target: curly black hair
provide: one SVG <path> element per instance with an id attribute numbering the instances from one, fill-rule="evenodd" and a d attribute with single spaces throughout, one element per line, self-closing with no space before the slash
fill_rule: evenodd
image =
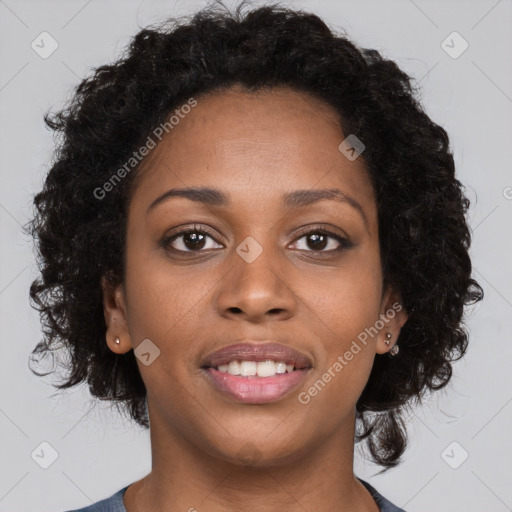
<path id="1" fill-rule="evenodd" d="M 94 397 L 111 401 L 141 426 L 148 427 L 146 392 L 133 351 L 120 355 L 111 351 L 106 344 L 101 282 L 103 275 L 114 285 L 123 283 L 127 211 L 139 164 L 103 198 L 98 198 L 98 191 L 170 113 L 191 98 L 239 85 L 250 91 L 284 85 L 319 98 L 339 113 L 344 133 L 354 134 L 367 146 L 362 157 L 376 194 L 384 283 L 396 286 L 409 317 L 399 336 L 400 353 L 393 358 L 377 355 L 368 381 L 356 405 L 358 425 L 363 427 L 355 440 L 367 439 L 372 459 L 386 470 L 398 464 L 408 442 L 403 413 L 413 399 L 420 400 L 426 391 L 443 388 L 452 376 L 451 362 L 464 356 L 469 338 L 463 322 L 465 306 L 483 299 L 483 290 L 471 276 L 470 233 L 466 218 L 469 203 L 455 174 L 454 161 L 446 131 L 430 119 L 417 99 L 418 91 L 408 75 L 374 49 L 359 48 L 343 34 L 331 29 L 317 15 L 272 4 L 245 11 L 246 1 L 231 10 L 218 1 L 189 16 L 171 19 L 141 30 L 133 38 L 120 59 L 97 68 L 77 86 L 73 98 L 64 110 L 43 116 L 47 125 L 59 135 L 52 164 L 41 192 L 34 196 L 34 215 L 27 230 L 37 241 L 40 275 L 30 286 L 31 305 L 40 312 L 44 336 L 31 353 L 32 360 L 46 356 L 63 347 L 68 355 L 69 376 L 56 388 L 65 389 L 85 381 Z"/>

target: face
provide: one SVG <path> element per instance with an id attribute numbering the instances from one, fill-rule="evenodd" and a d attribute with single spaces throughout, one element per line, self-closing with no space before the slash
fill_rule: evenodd
<path id="1" fill-rule="evenodd" d="M 182 117 L 144 161 L 128 211 L 125 282 L 112 293 L 104 291 L 108 344 L 115 352 L 126 352 L 147 340 L 146 363 L 136 360 L 147 389 L 151 425 L 175 439 L 225 460 L 236 462 L 245 450 L 258 447 L 253 464 L 278 464 L 313 450 L 322 441 L 353 430 L 355 405 L 368 379 L 376 353 L 385 353 L 389 348 L 383 342 L 388 331 L 395 341 L 404 315 L 396 313 L 375 336 L 363 336 L 398 300 L 393 290 L 383 290 L 375 196 L 361 158 L 350 160 L 337 148 L 349 134 L 343 133 L 338 116 L 330 107 L 314 97 L 285 88 L 250 93 L 236 88 L 196 98 L 198 104 Z M 293 381 L 291 375 L 277 375 L 260 387 L 260 398 L 242 399 L 216 386 L 226 375 L 211 379 L 212 372 L 202 367 L 211 354 L 230 345 L 248 342 L 254 346 L 274 342 L 297 351 L 311 364 Z M 168 191 L 189 188 L 212 188 L 219 192 L 186 196 L 179 193 L 164 196 Z M 311 198 L 308 194 L 337 189 L 338 193 Z M 122 340 L 119 346 L 110 343 L 117 335 Z M 276 379 L 289 379 L 285 385 L 275 384 Z"/>

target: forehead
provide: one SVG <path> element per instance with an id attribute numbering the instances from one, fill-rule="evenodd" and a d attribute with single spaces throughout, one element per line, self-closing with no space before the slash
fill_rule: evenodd
<path id="1" fill-rule="evenodd" d="M 172 120 L 176 123 L 142 162 L 134 199 L 144 196 L 146 203 L 167 188 L 206 186 L 230 190 L 246 199 L 264 196 L 267 201 L 296 189 L 336 187 L 358 197 L 358 202 L 367 202 L 367 207 L 372 208 L 374 200 L 372 188 L 362 158 L 350 161 L 339 150 L 340 143 L 346 138 L 339 115 L 331 106 L 309 94 L 282 87 L 249 92 L 238 86 L 195 98 L 196 105 Z"/>
<path id="2" fill-rule="evenodd" d="M 150 154 L 146 163 L 149 168 L 155 157 L 167 156 L 178 162 L 184 157 L 188 160 L 192 157 L 214 156 L 218 159 L 229 159 L 233 158 L 248 159 L 255 155 L 265 154 L 266 163 L 281 160 L 283 155 L 293 153 L 304 158 L 311 156 L 312 146 L 317 145 L 328 133 L 337 141 L 342 137 L 341 124 L 337 112 L 324 102 L 307 94 L 287 88 L 264 89 L 253 92 L 235 86 L 227 90 L 217 91 L 198 98 L 196 106 L 180 118 L 173 116 L 176 125 L 168 129 L 157 149 Z M 187 154 L 191 147 L 195 150 L 193 155 Z M 317 154 L 323 150 L 320 146 Z"/>

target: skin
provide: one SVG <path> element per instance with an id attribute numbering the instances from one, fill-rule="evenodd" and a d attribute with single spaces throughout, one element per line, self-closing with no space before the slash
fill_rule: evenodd
<path id="1" fill-rule="evenodd" d="M 123 499 L 128 512 L 168 511 L 284 511 L 343 510 L 377 512 L 379 507 L 353 473 L 355 405 L 367 382 L 374 360 L 393 346 L 407 317 L 404 308 L 387 323 L 317 395 L 305 405 L 298 400 L 298 394 L 309 389 L 350 347 L 356 337 L 401 299 L 394 289 L 383 289 L 375 196 L 361 157 L 350 162 L 337 148 L 345 138 L 337 112 L 318 99 L 285 87 L 253 93 L 236 87 L 197 98 L 197 104 L 147 157 L 140 170 L 128 213 L 125 282 L 115 288 L 102 281 L 108 345 L 113 352 L 125 353 L 149 338 L 161 353 L 148 367 L 137 360 L 148 394 L 153 471 L 129 487 Z M 302 386 L 277 402 L 259 405 L 239 404 L 211 386 L 200 368 L 203 358 L 215 350 L 245 340 L 281 342 L 309 356 L 314 364 Z M 283 207 L 281 196 L 296 189 L 338 188 L 361 205 L 366 221 L 360 211 L 346 202 L 323 200 L 298 208 Z M 208 205 L 181 197 L 170 198 L 147 212 L 149 205 L 168 189 L 202 186 L 220 189 L 232 198 L 229 206 Z M 159 244 L 165 236 L 195 224 L 208 228 L 203 245 L 194 246 L 186 236 L 178 237 L 165 248 Z M 331 235 L 320 245 L 298 230 L 309 227 L 310 234 L 329 226 L 353 244 L 345 248 Z M 264 251 L 249 264 L 235 250 L 250 235 Z M 388 347 L 384 341 L 388 331 L 393 336 Z"/>

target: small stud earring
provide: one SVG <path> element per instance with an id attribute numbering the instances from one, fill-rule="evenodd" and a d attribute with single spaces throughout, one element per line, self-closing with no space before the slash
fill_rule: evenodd
<path id="1" fill-rule="evenodd" d="M 119 344 L 120 344 L 120 340 L 119 337 L 116 337 L 114 341 L 114 343 Z"/>
<path id="2" fill-rule="evenodd" d="M 392 338 L 392 336 L 390 332 L 386 333 L 386 340 L 384 341 L 387 346 L 389 346 L 391 338 Z"/>
<path id="3" fill-rule="evenodd" d="M 395 356 L 399 351 L 399 347 L 396 343 L 390 350 L 389 352 L 391 356 Z"/>

